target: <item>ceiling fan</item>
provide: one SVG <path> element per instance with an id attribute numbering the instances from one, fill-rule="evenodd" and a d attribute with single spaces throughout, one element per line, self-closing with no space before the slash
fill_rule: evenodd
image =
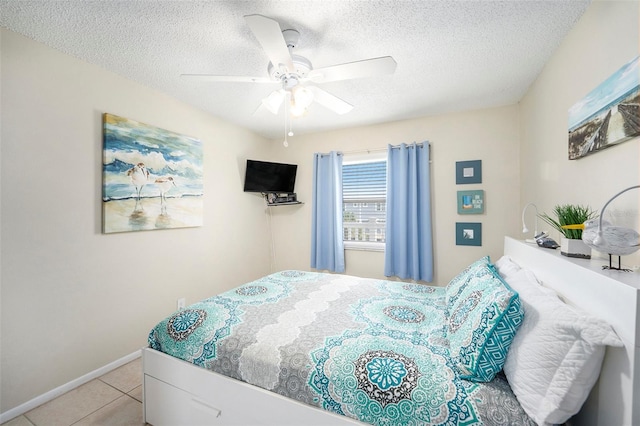
<path id="1" fill-rule="evenodd" d="M 216 82 L 279 83 L 281 88 L 271 92 L 260 104 L 274 114 L 278 113 L 282 104 L 287 100 L 292 115 L 301 116 L 313 101 L 339 114 L 345 114 L 354 107 L 345 101 L 310 83 L 320 84 L 328 82 L 390 74 L 394 72 L 397 64 L 391 56 L 375 58 L 315 69 L 307 58 L 292 53 L 300 38 L 299 31 L 292 29 L 282 30 L 278 22 L 270 18 L 256 14 L 244 16 L 245 20 L 266 53 L 270 61 L 268 65 L 268 77 L 228 76 L 197 74 L 181 74 L 185 78 Z"/>

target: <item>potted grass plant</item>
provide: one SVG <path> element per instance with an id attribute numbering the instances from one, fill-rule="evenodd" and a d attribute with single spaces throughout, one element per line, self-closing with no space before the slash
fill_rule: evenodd
<path id="1" fill-rule="evenodd" d="M 545 213 L 538 216 L 558 231 L 561 235 L 561 254 L 570 257 L 590 259 L 591 255 L 591 249 L 582 240 L 582 229 L 566 229 L 562 227 L 565 225 L 572 225 L 581 224 L 588 220 L 596 217 L 597 215 L 590 207 L 586 206 L 570 204 L 564 205 L 556 205 L 553 210 L 553 217 Z"/>

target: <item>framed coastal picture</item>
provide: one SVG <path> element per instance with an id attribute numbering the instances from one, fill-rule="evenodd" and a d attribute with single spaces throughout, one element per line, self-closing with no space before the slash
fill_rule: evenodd
<path id="1" fill-rule="evenodd" d="M 197 139 L 114 115 L 106 113 L 103 116 L 103 233 L 112 233 L 202 226 L 203 218 L 203 164 L 202 143 Z"/>
<path id="2" fill-rule="evenodd" d="M 478 246 L 482 245 L 482 223 L 468 223 L 456 222 L 456 245 Z"/>
<path id="3" fill-rule="evenodd" d="M 568 156 L 570 160 L 578 159 L 588 155 L 624 142 L 640 135 L 640 71 L 639 66 L 640 56 L 636 56 L 569 109 L 568 114 Z"/>
<path id="4" fill-rule="evenodd" d="M 473 190 L 471 191 L 457 191 L 457 210 L 458 214 L 480 214 L 484 213 L 484 190 Z"/>

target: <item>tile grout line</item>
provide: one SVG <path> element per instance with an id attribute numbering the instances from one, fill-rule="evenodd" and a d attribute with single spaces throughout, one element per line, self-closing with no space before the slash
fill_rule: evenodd
<path id="1" fill-rule="evenodd" d="M 141 402 L 131 395 L 132 392 L 139 387 L 143 385 L 141 384 L 137 385 L 128 391 L 124 391 L 104 381 L 100 378 L 97 379 L 101 381 L 101 382 L 120 392 L 125 395 L 126 395 L 139 402 Z"/>
<path id="2" fill-rule="evenodd" d="M 112 403 L 126 394 L 108 383 L 105 382 L 99 378 L 95 379 L 99 381 L 121 393 L 122 394 L 110 401 L 93 411 L 89 413 L 83 417 L 70 424 L 69 426 L 76 424 L 100 410 L 104 408 L 108 405 Z"/>
<path id="3" fill-rule="evenodd" d="M 38 426 L 26 416 L 26 412 L 25 414 L 20 415 L 25 418 L 29 424 L 33 426 Z M 19 416 L 15 418 L 21 417 Z M 10 420 L 11 421 L 14 419 Z M 5 424 L 4 422 L 3 425 Z"/>
<path id="4" fill-rule="evenodd" d="M 69 425 L 70 426 L 77 424 L 83 420 L 108 406 L 121 398 L 125 396 L 130 398 L 137 402 L 140 402 L 131 396 L 125 393 L 121 392 L 123 394 L 101 407 L 88 414 L 82 418 Z"/>
<path id="5" fill-rule="evenodd" d="M 104 381 L 100 378 L 97 379 L 106 385 L 124 394 L 126 394 L 128 393 Z"/>

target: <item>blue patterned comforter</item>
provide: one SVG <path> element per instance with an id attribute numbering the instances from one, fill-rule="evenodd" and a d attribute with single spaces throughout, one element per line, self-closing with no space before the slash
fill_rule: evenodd
<path id="1" fill-rule="evenodd" d="M 149 334 L 150 347 L 227 376 L 247 382 L 290 398 L 374 425 L 449 425 L 485 424 L 524 425 L 533 424 L 521 408 L 505 380 L 499 376 L 490 383 L 474 383 L 458 378 L 452 368 L 445 331 L 445 301 L 444 288 L 347 276 L 297 271 L 282 271 L 268 276 L 192 305 L 160 322 Z"/>

